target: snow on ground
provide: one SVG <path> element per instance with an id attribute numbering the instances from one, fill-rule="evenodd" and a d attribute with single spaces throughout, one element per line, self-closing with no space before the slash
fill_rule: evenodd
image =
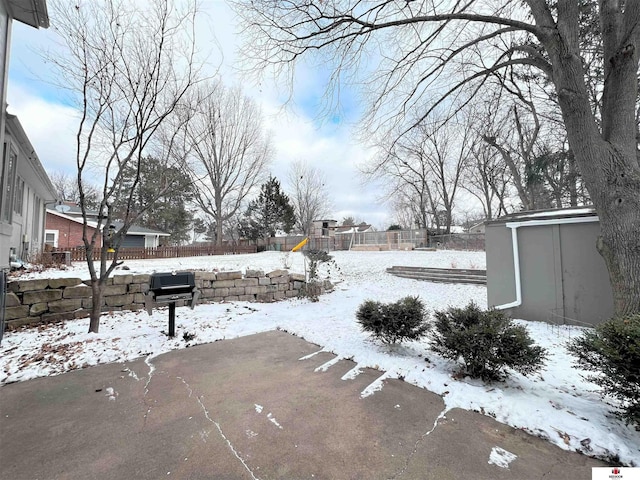
<path id="1" fill-rule="evenodd" d="M 406 295 L 419 295 L 431 311 L 474 301 L 483 308 L 487 305 L 485 286 L 439 284 L 400 278 L 387 274 L 384 269 L 393 265 L 468 268 L 485 268 L 485 252 L 438 251 L 414 252 L 331 252 L 338 267 L 322 272 L 337 282 L 335 291 L 320 297 L 320 302 L 312 303 L 305 299 L 295 299 L 269 304 L 239 302 L 200 305 L 194 310 L 178 308 L 176 314 L 176 338 L 168 338 L 165 334 L 168 324 L 166 307 L 157 310 L 149 317 L 146 312 L 119 312 L 102 316 L 100 334 L 87 334 L 88 319 L 6 333 L 0 348 L 0 384 L 62 373 L 76 368 L 158 354 L 196 344 L 231 338 L 277 329 L 284 330 L 319 345 L 319 349 L 356 361 L 357 366 L 342 378 L 352 378 L 367 367 L 383 370 L 385 378 L 399 378 L 443 396 L 447 409 L 458 407 L 481 412 L 507 424 L 547 439 L 565 449 L 640 466 L 640 433 L 622 423 L 609 412 L 615 399 L 603 401 L 596 386 L 585 381 L 565 348 L 566 342 L 583 332 L 580 327 L 556 326 L 521 320 L 537 343 L 550 351 L 546 367 L 529 378 L 515 373 L 507 382 L 489 384 L 456 375 L 458 366 L 428 350 L 429 338 L 392 347 L 380 345 L 360 330 L 355 318 L 356 309 L 366 299 L 394 301 Z M 287 262 L 293 272 L 304 272 L 304 260 L 301 254 L 266 252 L 259 254 L 201 257 L 125 262 L 130 274 L 193 269 L 212 270 L 279 269 Z M 79 263 L 67 270 L 23 274 L 20 278 L 35 278 L 69 276 L 88 278 L 87 267 Z M 381 378 L 360 393 L 366 397 L 384 386 Z M 186 333 L 195 334 L 195 338 L 187 342 L 182 336 Z M 336 361 L 321 366 L 318 371 L 329 369 Z"/>

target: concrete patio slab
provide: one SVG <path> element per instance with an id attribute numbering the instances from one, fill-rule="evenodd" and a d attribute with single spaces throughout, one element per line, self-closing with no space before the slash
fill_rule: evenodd
<path id="1" fill-rule="evenodd" d="M 326 365 L 335 356 L 325 351 L 311 356 L 321 348 L 283 332 L 276 331 L 189 348 L 121 364 L 107 365 L 0 387 L 0 479 L 299 479 L 488 479 L 591 478 L 591 467 L 604 464 L 576 453 L 568 452 L 474 412 L 455 409 L 445 413 L 442 397 L 398 380 L 385 380 L 383 389 L 362 399 L 361 392 L 384 373 L 367 368 L 352 379 L 342 379 L 356 364 L 345 359 Z M 491 452 L 497 446 L 517 456 L 505 467 L 489 463 Z"/>

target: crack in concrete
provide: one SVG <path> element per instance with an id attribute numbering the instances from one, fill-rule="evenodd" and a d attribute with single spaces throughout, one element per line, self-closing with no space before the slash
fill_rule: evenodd
<path id="1" fill-rule="evenodd" d="M 220 435 L 227 444 L 227 445 L 233 454 L 241 463 L 253 480 L 259 480 L 235 448 L 229 439 L 224 433 L 219 423 L 210 417 L 209 412 L 202 401 L 201 396 L 193 395 L 193 390 L 187 382 L 181 377 L 175 377 L 182 381 L 189 393 L 187 398 L 195 397 L 205 416 L 208 421 L 214 424 Z"/>
<path id="2" fill-rule="evenodd" d="M 149 368 L 148 377 L 144 387 L 143 402 L 147 406 L 147 410 L 145 414 L 144 413 L 143 430 L 146 426 L 147 418 L 151 412 L 152 408 L 148 401 L 147 396 L 149 392 L 149 385 L 152 379 L 154 373 L 156 369 L 155 365 L 150 361 L 158 354 L 151 354 L 145 358 L 144 362 Z"/>
<path id="3" fill-rule="evenodd" d="M 413 457 L 417 452 L 419 444 L 429 435 L 435 430 L 437 426 L 440 419 L 444 418 L 446 414 L 450 408 L 445 406 L 444 410 L 438 415 L 434 422 L 432 429 L 428 431 L 419 437 L 415 442 L 413 451 L 406 457 L 405 463 L 401 470 L 391 477 L 388 478 L 388 480 L 395 480 L 404 474 L 408 468 L 410 462 Z"/>

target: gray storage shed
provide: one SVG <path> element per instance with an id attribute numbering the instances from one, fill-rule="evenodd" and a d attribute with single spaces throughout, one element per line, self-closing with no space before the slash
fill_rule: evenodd
<path id="1" fill-rule="evenodd" d="M 604 261 L 596 249 L 596 241 L 599 234 L 599 220 L 592 206 L 578 208 L 520 212 L 486 223 L 487 287 L 488 305 L 505 310 L 515 318 L 544 321 L 558 324 L 597 325 L 613 316 L 613 300 L 608 272 Z"/>

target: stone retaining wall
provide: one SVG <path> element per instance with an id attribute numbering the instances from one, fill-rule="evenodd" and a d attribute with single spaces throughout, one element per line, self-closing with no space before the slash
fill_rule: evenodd
<path id="1" fill-rule="evenodd" d="M 5 320 L 8 329 L 14 329 L 21 326 L 62 321 L 79 318 L 88 317 L 92 306 L 92 291 L 89 281 L 76 278 L 58 278 L 60 279 L 19 280 L 8 283 L 6 299 Z M 289 272 L 285 270 L 277 270 L 267 273 L 257 270 L 247 270 L 244 275 L 239 271 L 206 272 L 200 271 L 195 272 L 196 284 L 201 293 L 199 303 L 227 301 L 272 302 L 297 296 L 306 284 L 304 275 Z M 150 275 L 146 274 L 137 275 L 125 274 L 108 278 L 104 293 L 102 311 L 139 310 L 144 308 L 145 295 L 149 290 Z M 313 285 L 314 294 L 322 294 L 332 286 L 328 284 Z M 185 302 L 177 302 L 177 306 L 183 306 Z"/>

